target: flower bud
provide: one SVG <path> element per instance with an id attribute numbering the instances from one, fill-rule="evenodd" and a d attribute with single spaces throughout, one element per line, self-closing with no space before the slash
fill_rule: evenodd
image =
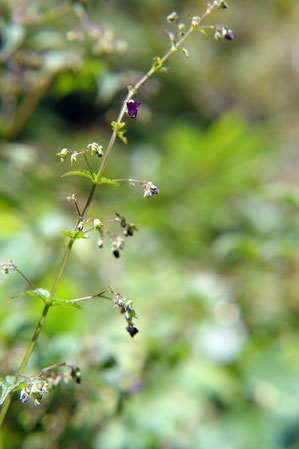
<path id="1" fill-rule="evenodd" d="M 71 156 L 71 162 L 72 166 L 74 162 L 75 163 L 77 160 L 77 153 L 74 152 Z"/>
<path id="2" fill-rule="evenodd" d="M 225 28 L 223 30 L 223 37 L 228 40 L 232 40 L 234 39 L 234 35 L 231 29 Z"/>
<path id="3" fill-rule="evenodd" d="M 99 219 L 95 219 L 93 223 L 94 224 L 94 228 L 98 230 L 100 230 L 102 225 L 102 223 Z"/>
<path id="4" fill-rule="evenodd" d="M 65 148 L 64 148 L 58 153 L 55 154 L 58 156 L 60 156 L 61 160 L 61 162 L 64 162 L 65 159 L 68 154 L 68 150 Z"/>
<path id="5" fill-rule="evenodd" d="M 218 0 L 218 8 L 221 9 L 226 9 L 228 8 L 228 4 L 223 0 Z"/>
<path id="6" fill-rule="evenodd" d="M 174 21 L 179 19 L 179 16 L 178 15 L 175 11 L 171 13 L 166 17 L 167 22 L 170 23 Z"/>
<path id="7" fill-rule="evenodd" d="M 196 28 L 199 24 L 201 19 L 200 16 L 193 16 L 192 19 L 191 24 L 193 28 Z"/>
<path id="8" fill-rule="evenodd" d="M 22 403 L 23 404 L 28 402 L 30 396 L 26 390 L 27 389 L 22 389 L 20 393 L 20 399 Z"/>
<path id="9" fill-rule="evenodd" d="M 93 155 L 94 154 L 98 156 L 98 157 L 102 157 L 104 153 L 103 152 L 103 146 L 98 144 L 99 143 L 94 142 L 87 145 L 87 148 L 91 150 L 91 154 Z"/>
<path id="10" fill-rule="evenodd" d="M 98 248 L 102 248 L 103 246 L 103 239 L 101 236 L 98 240 L 97 244 Z"/>
<path id="11" fill-rule="evenodd" d="M 160 192 L 160 191 L 154 184 L 150 183 L 149 182 L 148 186 L 150 190 L 151 194 L 159 194 Z"/>
<path id="12" fill-rule="evenodd" d="M 112 251 L 114 256 L 116 257 L 114 258 L 119 258 L 120 256 L 120 254 L 118 250 L 116 249 L 115 249 Z"/>
<path id="13" fill-rule="evenodd" d="M 138 333 L 138 329 L 136 327 L 132 326 L 127 326 L 126 329 L 132 338 Z"/>
<path id="14" fill-rule="evenodd" d="M 35 395 L 34 406 L 39 406 L 42 399 L 42 395 L 40 393 L 36 393 Z"/>
<path id="15" fill-rule="evenodd" d="M 184 23 L 179 23 L 178 25 L 178 29 L 179 33 L 183 36 L 185 33 L 185 29 L 186 27 Z"/>
<path id="16" fill-rule="evenodd" d="M 78 231 L 82 231 L 85 223 L 83 222 L 85 221 L 80 221 L 77 226 L 76 228 Z"/>

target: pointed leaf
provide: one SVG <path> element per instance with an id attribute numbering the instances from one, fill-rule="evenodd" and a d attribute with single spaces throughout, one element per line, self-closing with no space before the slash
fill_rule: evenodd
<path id="1" fill-rule="evenodd" d="M 66 300 L 54 299 L 51 302 L 51 306 L 64 306 L 71 307 L 77 309 L 83 310 L 82 307 L 75 302 L 71 302 Z"/>
<path id="2" fill-rule="evenodd" d="M 115 186 L 116 187 L 120 188 L 124 190 L 120 183 L 116 181 L 114 181 L 110 179 L 105 177 L 101 177 L 100 179 L 99 177 L 98 183 L 101 184 L 110 184 Z"/>
<path id="3" fill-rule="evenodd" d="M 38 288 L 40 289 L 30 290 L 26 291 L 18 294 L 11 297 L 7 300 L 7 303 L 11 301 L 15 298 L 23 296 L 31 296 L 38 297 L 44 301 L 45 302 L 46 302 L 50 295 L 49 291 L 45 290 L 46 289 Z"/>
<path id="4" fill-rule="evenodd" d="M 78 169 L 78 170 L 71 171 L 66 173 L 61 176 L 63 177 L 73 175 L 82 176 L 91 179 L 93 182 L 96 178 L 96 173 L 91 172 L 87 170 L 82 169 Z"/>
<path id="5" fill-rule="evenodd" d="M 83 231 L 71 231 L 65 230 L 61 231 L 63 235 L 64 235 L 68 237 L 73 240 L 80 239 L 86 239 L 87 237 L 85 236 Z"/>
<path id="6" fill-rule="evenodd" d="M 27 384 L 26 382 L 20 382 L 14 383 L 15 379 L 14 376 L 6 376 L 5 380 L 2 376 L 0 379 L 1 393 L 0 400 L 0 405 L 2 405 L 5 401 L 9 393 L 15 390 L 24 388 Z"/>
<path id="7" fill-rule="evenodd" d="M 201 28 L 199 28 L 198 31 L 200 31 L 203 35 L 207 36 L 207 33 L 205 29 Z"/>

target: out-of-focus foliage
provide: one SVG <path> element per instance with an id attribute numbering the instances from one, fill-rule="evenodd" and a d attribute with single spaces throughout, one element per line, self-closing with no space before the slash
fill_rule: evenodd
<path id="1" fill-rule="evenodd" d="M 193 34 L 186 43 L 191 58 L 178 54 L 168 61 L 169 72 L 148 81 L 136 99 L 141 102 L 136 120 L 127 119 L 128 146 L 118 141 L 104 175 L 111 178 L 131 177 L 151 181 L 161 189 L 161 194 L 145 200 L 141 188 L 125 186 L 127 194 L 111 185 L 101 185 L 88 215 L 105 220 L 119 212 L 140 229 L 129 238 L 119 260 L 114 259 L 108 242 L 99 250 L 95 236 L 77 241 L 56 298 L 70 299 L 94 294 L 110 286 L 135 301 L 139 333 L 132 341 L 125 330 L 124 322 L 111 303 L 100 298 L 84 303 L 84 312 L 61 307 L 52 309 L 27 369 L 29 376 L 43 367 L 64 361 L 81 367 L 82 383 L 61 385 L 35 408 L 14 398 L 1 436 L 3 448 L 41 449 L 154 449 L 269 449 L 298 448 L 299 385 L 298 282 L 299 239 L 298 140 L 298 35 L 299 3 L 295 0 L 230 0 L 230 8 L 210 17 L 211 23 L 226 23 L 235 31 L 235 42 L 213 41 L 213 35 Z M 65 197 L 75 192 L 81 205 L 89 191 L 89 179 L 59 176 L 72 169 L 69 163 L 61 164 L 55 154 L 64 147 L 81 149 L 94 140 L 106 146 L 111 131 L 110 122 L 116 119 L 126 88 L 150 67 L 153 57 L 164 53 L 169 44 L 165 16 L 175 9 L 184 21 L 204 10 L 204 2 L 189 0 L 90 1 L 80 5 L 70 2 L 2 1 L 0 69 L 2 140 L 0 159 L 0 260 L 11 260 L 40 288 L 50 289 L 67 240 L 60 230 L 72 229 L 77 217 Z M 6 299 L 25 290 L 24 280 L 15 273 L 1 277 L 0 377 L 16 372 L 42 308 L 38 298 L 18 298 L 6 305 Z M 87 16 L 89 27 L 96 23 L 109 34 L 107 48 L 94 49 L 99 39 L 83 27 Z"/>

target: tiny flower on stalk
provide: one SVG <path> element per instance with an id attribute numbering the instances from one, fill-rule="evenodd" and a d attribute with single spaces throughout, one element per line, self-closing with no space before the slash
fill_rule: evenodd
<path id="1" fill-rule="evenodd" d="M 140 105 L 142 103 L 137 102 L 133 100 L 131 100 L 126 102 L 127 110 L 128 113 L 131 118 L 135 118 L 137 115 L 137 109 Z"/>
<path id="2" fill-rule="evenodd" d="M 170 23 L 174 21 L 179 19 L 179 16 L 178 15 L 175 11 L 171 13 L 166 17 L 167 22 Z"/>
<path id="3" fill-rule="evenodd" d="M 91 154 L 93 155 L 94 154 L 98 157 L 102 157 L 104 153 L 103 152 L 103 146 L 98 144 L 99 143 L 94 142 L 87 145 L 87 148 L 91 150 Z"/>
<path id="4" fill-rule="evenodd" d="M 193 28 L 197 28 L 199 24 L 201 19 L 200 16 L 193 16 L 192 19 L 191 24 Z"/>
<path id="5" fill-rule="evenodd" d="M 223 30 L 223 37 L 227 40 L 232 40 L 234 39 L 234 35 L 231 29 L 225 27 Z"/>
<path id="6" fill-rule="evenodd" d="M 42 394 L 38 393 L 33 393 L 33 397 L 35 398 L 34 402 L 34 406 L 39 406 L 42 399 Z"/>
<path id="7" fill-rule="evenodd" d="M 120 257 L 120 253 L 119 251 L 123 249 L 124 245 L 124 240 L 122 237 L 118 236 L 117 236 L 115 240 L 112 243 L 112 252 L 115 258 L 119 258 Z"/>
<path id="8" fill-rule="evenodd" d="M 65 162 L 64 161 L 68 154 L 68 150 L 65 148 L 64 148 L 58 153 L 55 154 L 61 158 L 61 162 Z"/>
<path id="9" fill-rule="evenodd" d="M 28 393 L 26 390 L 27 389 L 22 389 L 20 393 L 20 399 L 22 403 L 23 404 L 27 403 L 29 400 L 30 395 Z"/>
<path id="10" fill-rule="evenodd" d="M 134 326 L 127 326 L 126 329 L 132 338 L 139 332 L 137 328 Z"/>
<path id="11" fill-rule="evenodd" d="M 144 184 L 144 198 L 149 198 L 153 195 L 161 193 L 160 192 L 160 191 L 153 183 L 149 182 Z"/>
<path id="12" fill-rule="evenodd" d="M 74 165 L 72 164 L 76 163 L 77 159 L 77 154 L 75 151 L 71 156 L 71 164 Z"/>
<path id="13" fill-rule="evenodd" d="M 100 231 L 102 226 L 102 222 L 98 219 L 94 219 L 93 224 L 95 229 L 99 231 Z"/>
<path id="14" fill-rule="evenodd" d="M 80 221 L 76 227 L 76 230 L 81 231 L 82 231 L 84 226 L 85 222 L 83 219 L 82 221 Z"/>

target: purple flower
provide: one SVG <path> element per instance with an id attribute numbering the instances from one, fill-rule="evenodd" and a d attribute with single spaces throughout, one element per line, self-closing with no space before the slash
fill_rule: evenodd
<path id="1" fill-rule="evenodd" d="M 27 402 L 28 402 L 29 398 L 29 396 L 27 392 L 23 389 L 21 391 L 20 397 L 21 401 L 23 404 Z"/>
<path id="2" fill-rule="evenodd" d="M 129 115 L 131 118 L 135 118 L 137 115 L 137 109 L 140 105 L 141 103 L 131 100 L 127 102 L 126 103 L 127 107 L 127 111 Z"/>
<path id="3" fill-rule="evenodd" d="M 138 333 L 138 329 L 136 327 L 132 326 L 127 326 L 126 330 L 127 330 L 131 337 L 135 337 L 133 336 L 136 335 Z"/>

